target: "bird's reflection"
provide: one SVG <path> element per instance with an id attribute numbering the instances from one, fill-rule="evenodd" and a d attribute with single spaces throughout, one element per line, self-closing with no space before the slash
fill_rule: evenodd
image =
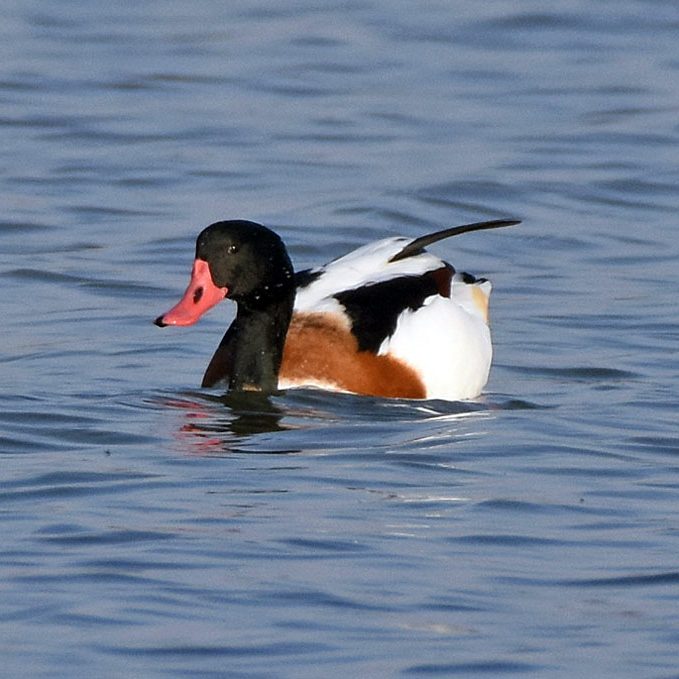
<path id="1" fill-rule="evenodd" d="M 163 399 L 164 405 L 182 411 L 182 422 L 176 431 L 176 437 L 182 447 L 192 454 L 205 455 L 217 455 L 238 452 L 248 439 L 257 435 L 284 431 L 297 428 L 293 425 L 284 423 L 285 411 L 273 402 L 272 397 L 258 392 L 230 392 L 222 394 L 207 392 L 189 392 L 172 399 Z M 298 450 L 279 449 L 269 452 L 284 453 L 299 452 Z"/>
<path id="2" fill-rule="evenodd" d="M 451 440 L 481 432 L 481 423 L 493 417 L 495 411 L 539 406 L 499 397 L 469 402 L 417 401 L 373 398 L 306 390 L 267 395 L 257 392 L 233 392 L 223 393 L 212 390 L 193 390 L 162 396 L 159 400 L 163 408 L 173 413 L 173 438 L 182 453 L 205 456 L 221 456 L 236 453 L 259 454 L 283 454 L 344 449 L 355 449 L 366 442 L 373 450 L 431 449 L 440 445 L 450 446 Z"/>

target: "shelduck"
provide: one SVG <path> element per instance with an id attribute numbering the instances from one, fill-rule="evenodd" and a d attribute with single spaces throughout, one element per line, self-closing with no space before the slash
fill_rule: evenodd
<path id="1" fill-rule="evenodd" d="M 313 387 L 335 391 L 394 398 L 460 400 L 478 397 L 487 381 L 492 357 L 492 346 L 487 317 L 491 282 L 455 270 L 453 266 L 425 250 L 430 244 L 462 233 L 519 224 L 514 220 L 486 221 L 449 228 L 416 238 L 392 237 L 367 244 L 323 266 L 295 273 L 282 239 L 267 227 L 243 219 L 213 223 L 198 235 L 190 283 L 179 303 L 154 321 L 159 327 L 190 325 L 226 297 L 237 303 L 236 317 L 224 335 L 204 374 L 202 386 L 209 387 L 225 381 L 231 390 L 256 390 L 267 392 L 298 387 Z"/>

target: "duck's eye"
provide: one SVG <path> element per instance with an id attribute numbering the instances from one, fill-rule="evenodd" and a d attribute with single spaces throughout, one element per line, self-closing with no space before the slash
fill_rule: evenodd
<path id="1" fill-rule="evenodd" d="M 232 244 L 228 246 L 227 251 L 229 254 L 233 254 L 238 252 L 238 246 L 234 244 Z"/>

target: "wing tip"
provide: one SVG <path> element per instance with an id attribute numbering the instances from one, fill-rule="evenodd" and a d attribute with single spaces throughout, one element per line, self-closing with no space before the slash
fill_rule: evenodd
<path id="1" fill-rule="evenodd" d="M 521 223 L 521 220 L 507 219 L 497 219 L 471 223 L 448 228 L 429 234 L 422 236 L 411 241 L 401 250 L 390 258 L 389 263 L 422 253 L 427 246 L 437 241 L 467 232 L 513 226 Z"/>

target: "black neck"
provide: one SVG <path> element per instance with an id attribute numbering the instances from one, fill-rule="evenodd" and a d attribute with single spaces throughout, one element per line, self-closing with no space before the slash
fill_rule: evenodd
<path id="1" fill-rule="evenodd" d="M 239 302 L 236 318 L 233 323 L 233 360 L 230 377 L 229 388 L 236 391 L 255 390 L 269 392 L 277 390 L 278 375 L 282 359 L 286 335 L 291 319 L 295 293 L 294 288 L 288 295 L 265 304 L 252 304 L 245 301 Z"/>

